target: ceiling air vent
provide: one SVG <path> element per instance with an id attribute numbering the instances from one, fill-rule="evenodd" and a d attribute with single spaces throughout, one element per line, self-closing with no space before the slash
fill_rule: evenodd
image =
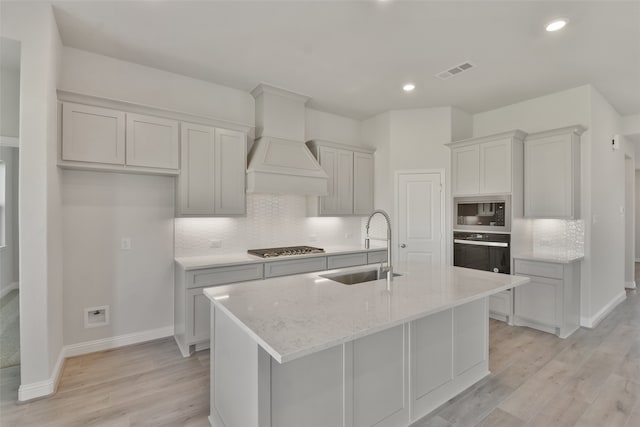
<path id="1" fill-rule="evenodd" d="M 475 65 L 467 61 L 440 73 L 436 74 L 436 78 L 437 77 L 444 80 L 449 78 L 467 71 L 475 67 Z"/>

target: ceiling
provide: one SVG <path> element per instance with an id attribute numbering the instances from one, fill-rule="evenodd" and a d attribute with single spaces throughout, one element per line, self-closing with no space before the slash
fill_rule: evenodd
<path id="1" fill-rule="evenodd" d="M 472 113 L 483 111 L 591 82 L 622 115 L 640 113 L 640 2 L 596 1 L 401 1 L 235 1 L 52 1 L 63 45 L 74 47 L 247 91 L 264 82 L 310 96 L 312 108 L 362 119 L 388 110 L 453 105 Z M 474 63 L 477 67 L 445 81 L 434 75 L 466 61 Z M 543 31 L 547 21 L 560 16 L 571 20 L 565 29 L 555 33 Z M 405 94 L 401 89 L 403 84 L 410 81 L 416 84 L 415 92 Z"/>

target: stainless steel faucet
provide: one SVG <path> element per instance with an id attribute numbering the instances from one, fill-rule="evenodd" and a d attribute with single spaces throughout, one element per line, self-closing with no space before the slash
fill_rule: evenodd
<path id="1" fill-rule="evenodd" d="M 391 221 L 389 215 L 383 210 L 374 210 L 369 216 L 366 223 L 366 229 L 365 248 L 368 249 L 370 248 L 370 240 L 369 231 L 371 219 L 377 214 L 381 214 L 385 219 L 387 227 L 387 266 L 386 270 L 381 268 L 380 273 L 386 273 L 388 282 L 389 281 L 393 280 L 392 253 L 392 240 Z"/>

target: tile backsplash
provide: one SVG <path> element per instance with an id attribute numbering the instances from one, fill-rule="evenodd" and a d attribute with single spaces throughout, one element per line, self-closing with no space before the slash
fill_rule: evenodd
<path id="1" fill-rule="evenodd" d="M 539 219 L 533 221 L 532 227 L 533 253 L 535 256 L 548 257 L 572 257 L 584 255 L 584 220 Z"/>
<path id="2" fill-rule="evenodd" d="M 307 217 L 306 200 L 305 196 L 262 194 L 248 194 L 247 199 L 247 217 L 239 217 L 175 218 L 175 257 L 211 255 L 245 251 L 250 248 L 259 248 L 298 245 L 325 246 L 362 245 L 362 217 Z M 221 247 L 210 247 L 215 244 Z"/>

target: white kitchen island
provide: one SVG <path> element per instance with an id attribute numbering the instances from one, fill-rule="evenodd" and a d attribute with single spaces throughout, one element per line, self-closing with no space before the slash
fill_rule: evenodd
<path id="1" fill-rule="evenodd" d="M 205 289 L 205 295 L 212 301 L 211 320 L 211 426 L 218 427 L 312 427 L 408 426 L 488 374 L 488 296 L 529 282 L 528 278 L 498 274 L 449 266 L 433 267 L 406 263 L 395 268 L 402 276 L 396 277 L 388 289 L 386 280 L 346 285 L 321 277 L 328 272 L 305 274 Z M 372 266 L 347 269 L 364 270 Z"/>

